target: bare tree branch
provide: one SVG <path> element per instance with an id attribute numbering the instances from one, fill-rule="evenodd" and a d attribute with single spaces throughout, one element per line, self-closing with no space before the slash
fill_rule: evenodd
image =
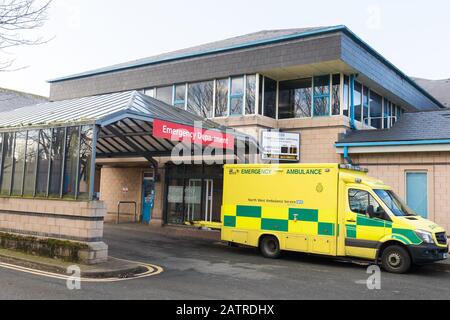
<path id="1" fill-rule="evenodd" d="M 32 33 L 33 30 L 41 28 L 47 20 L 47 13 L 52 0 L 0 0 L 0 52 L 4 52 L 5 49 L 21 46 L 28 46 L 44 44 L 52 39 L 45 39 Z M 7 59 L 4 61 L 0 61 L 0 71 L 9 70 L 14 63 L 14 59 Z"/>

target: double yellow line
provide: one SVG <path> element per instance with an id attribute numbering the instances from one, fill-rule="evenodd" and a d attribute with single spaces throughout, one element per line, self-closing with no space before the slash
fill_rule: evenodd
<path id="1" fill-rule="evenodd" d="M 119 260 L 138 264 L 142 267 L 147 269 L 147 271 L 132 277 L 126 278 L 117 278 L 119 277 L 96 279 L 98 278 L 85 278 L 81 277 L 80 280 L 81 282 L 90 283 L 102 283 L 113 282 L 126 281 L 159 275 L 164 271 L 162 267 L 150 264 L 137 262 L 121 259 L 116 259 Z M 73 280 L 73 276 L 60 274 L 38 270 L 20 266 L 0 262 L 0 268 L 3 268 L 35 275 L 50 278 L 64 280 Z"/>

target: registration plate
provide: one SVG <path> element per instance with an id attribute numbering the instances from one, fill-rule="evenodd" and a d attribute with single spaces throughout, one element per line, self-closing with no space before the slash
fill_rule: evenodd
<path id="1" fill-rule="evenodd" d="M 448 259 L 448 253 L 444 253 L 443 255 L 443 259 Z"/>

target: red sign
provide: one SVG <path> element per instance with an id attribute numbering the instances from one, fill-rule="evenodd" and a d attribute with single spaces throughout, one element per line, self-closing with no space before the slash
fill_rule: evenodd
<path id="1" fill-rule="evenodd" d="M 221 132 L 188 126 L 161 120 L 155 119 L 153 125 L 153 136 L 173 141 L 178 141 L 217 148 L 230 149 L 234 149 L 235 143 L 235 139 L 234 135 Z"/>

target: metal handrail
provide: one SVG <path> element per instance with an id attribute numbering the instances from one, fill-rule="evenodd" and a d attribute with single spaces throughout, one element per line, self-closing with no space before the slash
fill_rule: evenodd
<path id="1" fill-rule="evenodd" d="M 134 222 L 136 223 L 138 221 L 137 218 L 137 202 L 133 201 L 119 201 L 118 204 L 117 219 L 116 224 L 120 224 L 120 209 L 121 205 L 126 204 L 133 204 L 135 209 L 134 212 Z"/>

